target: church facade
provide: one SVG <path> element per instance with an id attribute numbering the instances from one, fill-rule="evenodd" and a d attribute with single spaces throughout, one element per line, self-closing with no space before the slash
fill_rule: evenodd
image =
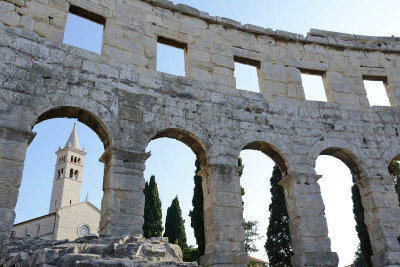
<path id="1" fill-rule="evenodd" d="M 85 148 L 80 149 L 75 125 L 64 147 L 60 147 L 56 153 L 57 157 L 55 168 L 51 199 L 49 210 L 49 214 L 19 223 L 13 226 L 12 236 L 17 238 L 26 237 L 38 237 L 46 239 L 55 240 L 67 239 L 72 240 L 83 236 L 92 234 L 97 235 L 99 230 L 100 210 L 90 202 L 86 196 L 85 202 L 80 202 L 80 197 L 85 153 Z"/>

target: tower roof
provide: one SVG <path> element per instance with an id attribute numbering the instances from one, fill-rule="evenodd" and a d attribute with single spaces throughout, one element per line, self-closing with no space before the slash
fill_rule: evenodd
<path id="1" fill-rule="evenodd" d="M 71 148 L 80 150 L 79 149 L 79 144 L 77 135 L 76 130 L 76 123 L 74 123 L 74 126 L 72 131 L 66 143 L 64 148 Z"/>

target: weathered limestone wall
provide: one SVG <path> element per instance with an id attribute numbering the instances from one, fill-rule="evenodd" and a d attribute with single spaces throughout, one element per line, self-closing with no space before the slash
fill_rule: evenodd
<path id="1" fill-rule="evenodd" d="M 39 237 L 45 239 L 52 240 L 54 235 L 54 230 L 56 218 L 56 213 L 47 216 L 26 222 L 18 224 L 13 227 L 14 235 L 15 238 L 34 237 L 32 238 Z"/>
<path id="2" fill-rule="evenodd" d="M 87 225 L 89 228 L 90 234 L 94 235 L 98 235 L 99 229 L 100 214 L 97 208 L 87 202 L 81 202 L 81 203 L 65 207 L 58 210 L 57 212 L 56 231 L 54 235 L 54 240 L 60 240 L 67 239 L 72 241 L 79 238 L 78 231 L 78 227 L 83 224 Z"/>
<path id="3" fill-rule="evenodd" d="M 313 30 L 307 36 L 244 25 L 226 18 L 214 17 L 190 7 L 159 0 L 100 0 L 42 0 L 38 1 L 8 0 L 0 3 L 0 192 L 0 240 L 5 243 L 14 221 L 14 211 L 27 147 L 34 135 L 31 131 L 36 122 L 59 117 L 74 117 L 91 127 L 103 141 L 106 151 L 101 159 L 105 166 L 100 233 L 116 235 L 125 234 L 140 234 L 142 230 L 144 198 L 143 194 L 145 161 L 151 155 L 144 153 L 149 140 L 162 137 L 175 138 L 187 144 L 201 158 L 205 209 L 206 254 L 202 260 L 203 266 L 215 266 L 220 264 L 244 266 L 248 260 L 243 245 L 242 213 L 237 158 L 242 148 L 262 150 L 278 164 L 285 177 L 281 183 L 285 190 L 290 220 L 290 230 L 295 254 L 293 266 L 337 266 L 337 254 L 331 251 L 323 204 L 314 165 L 319 154 L 333 155 L 344 161 L 357 179 L 366 213 L 366 219 L 373 247 L 375 266 L 400 266 L 400 245 L 396 238 L 400 235 L 400 210 L 387 168 L 389 162 L 400 154 L 399 130 L 400 72 L 400 43 L 398 38 L 360 36 Z M 76 13 L 77 7 L 92 12 L 83 14 L 105 22 L 101 56 L 61 43 L 69 7 Z M 157 40 L 160 36 L 185 47 L 186 78 L 156 72 Z M 260 93 L 236 90 L 233 73 L 235 59 L 257 63 Z M 300 72 L 319 74 L 323 79 L 328 102 L 305 101 Z M 364 78 L 384 81 L 392 107 L 370 107 L 363 84 Z"/>

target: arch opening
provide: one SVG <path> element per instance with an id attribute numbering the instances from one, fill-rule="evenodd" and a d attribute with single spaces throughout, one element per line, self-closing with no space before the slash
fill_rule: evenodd
<path id="1" fill-rule="evenodd" d="M 353 153 L 346 149 L 336 147 L 332 147 L 323 150 L 315 161 L 315 169 L 318 174 L 323 176 L 318 180 L 325 209 L 324 212 L 327 222 L 328 228 L 328 235 L 331 240 L 331 247 L 332 251 L 337 252 L 339 257 L 339 266 L 345 266 L 354 264 L 355 259 L 359 258 L 361 247 L 364 248 L 368 242 L 361 235 L 368 235 L 364 221 L 364 211 L 358 186 L 354 182 L 361 177 L 362 167 L 361 163 Z M 366 256 L 367 262 L 370 262 L 370 257 Z M 360 231 L 365 231 L 361 234 Z"/>
<path id="2" fill-rule="evenodd" d="M 288 214 L 278 214 L 278 207 L 286 206 L 283 189 L 277 182 L 288 174 L 289 167 L 286 159 L 278 149 L 269 143 L 261 141 L 254 141 L 244 146 L 240 153 L 239 157 L 242 161 L 243 167 L 240 177 L 240 183 L 242 191 L 243 223 L 245 231 L 245 246 L 246 250 L 249 255 L 264 261 L 268 262 L 273 266 L 291 266 L 290 259 L 293 254 L 290 238 L 289 229 Z M 274 257 L 275 253 L 280 253 L 281 257 Z M 279 225 L 280 229 L 273 228 Z M 280 222 L 275 221 L 278 217 Z M 278 244 L 275 240 L 280 240 Z M 279 237 L 276 235 L 279 231 Z"/>
<path id="3" fill-rule="evenodd" d="M 195 175 L 200 169 L 200 165 L 204 166 L 208 163 L 206 147 L 203 142 L 193 134 L 185 130 L 173 128 L 158 131 L 149 142 L 146 149 L 147 152 L 151 151 L 151 157 L 147 158 L 144 174 L 147 185 L 151 184 L 152 178 L 157 184 L 158 190 L 162 207 L 162 235 L 171 238 L 167 229 L 167 209 L 177 197 L 182 212 L 181 214 L 184 221 L 184 227 L 186 239 L 186 244 L 191 247 L 182 248 L 185 261 L 195 261 L 198 260 L 189 255 L 197 255 L 190 252 L 199 249 L 204 250 L 203 244 L 206 240 L 197 242 L 195 231 L 191 225 L 192 218 L 198 218 L 195 208 L 192 203 L 196 188 L 195 184 L 200 185 L 200 190 L 202 193 L 201 184 L 201 177 Z M 146 209 L 145 212 L 145 224 L 143 228 L 145 237 L 149 233 L 146 224 Z M 177 243 L 182 245 L 183 240 Z"/>
<path id="4" fill-rule="evenodd" d="M 26 237 L 24 228 L 28 228 L 28 234 L 32 237 L 51 239 L 73 239 L 77 238 L 73 219 L 69 222 L 63 221 L 69 226 L 62 231 L 58 224 L 52 223 L 54 212 L 72 204 L 74 208 L 83 209 L 85 205 L 89 205 L 85 200 L 86 193 L 90 194 L 90 203 L 97 207 L 101 207 L 101 200 L 103 196 L 102 183 L 98 177 L 104 177 L 104 165 L 98 160 L 103 153 L 105 145 L 101 141 L 98 134 L 85 125 L 70 119 L 66 119 L 64 115 L 60 118 L 46 119 L 52 117 L 58 117 L 53 114 L 44 120 L 42 116 L 35 125 L 33 129 L 37 134 L 28 147 L 24 164 L 24 171 L 16 207 L 16 216 L 13 230 L 17 238 Z M 94 234 L 98 233 L 100 218 L 100 211 L 92 208 L 88 213 L 76 211 L 80 214 L 79 220 L 93 224 Z M 76 166 L 79 156 L 86 157 L 85 165 Z M 85 168 L 92 175 L 82 176 L 82 172 Z M 71 179 L 79 180 L 79 183 L 69 180 Z M 69 146 L 72 140 L 74 147 Z M 84 205 L 74 205 L 79 203 L 84 203 Z M 36 230 L 39 224 L 40 231 Z"/>
<path id="5" fill-rule="evenodd" d="M 388 166 L 388 170 L 389 174 L 393 177 L 393 184 L 395 191 L 397 195 L 397 199 L 399 203 L 399 207 L 400 205 L 400 154 L 396 156 L 395 156 L 389 164 Z"/>

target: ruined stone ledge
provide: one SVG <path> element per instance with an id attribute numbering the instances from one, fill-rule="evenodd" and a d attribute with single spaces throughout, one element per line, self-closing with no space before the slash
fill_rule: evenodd
<path id="1" fill-rule="evenodd" d="M 400 37 L 389 37 L 367 36 L 362 35 L 350 34 L 313 29 L 312 28 L 305 38 L 302 34 L 300 34 L 279 30 L 275 30 L 254 25 L 242 23 L 229 18 L 215 16 L 211 16 L 206 12 L 204 12 L 190 6 L 182 4 L 175 4 L 171 1 L 165 0 L 140 0 L 152 5 L 167 9 L 201 19 L 207 22 L 223 25 L 225 27 L 247 32 L 257 35 L 263 35 L 287 41 L 304 43 L 315 44 L 340 48 L 346 48 L 360 50 L 364 50 L 392 52 L 400 52 Z"/>
<path id="2" fill-rule="evenodd" d="M 90 236 L 79 238 L 71 242 L 67 240 L 59 240 L 57 241 L 34 238 L 16 239 L 10 239 L 8 246 L 8 252 L 7 256 L 2 263 L 4 267 L 13 266 L 161 266 L 197 266 L 197 263 L 184 263 L 182 260 L 182 253 L 180 247 L 174 244 L 169 244 L 167 238 L 151 238 L 147 240 L 140 235 L 133 236 L 123 236 L 119 237 L 103 236 Z"/>

